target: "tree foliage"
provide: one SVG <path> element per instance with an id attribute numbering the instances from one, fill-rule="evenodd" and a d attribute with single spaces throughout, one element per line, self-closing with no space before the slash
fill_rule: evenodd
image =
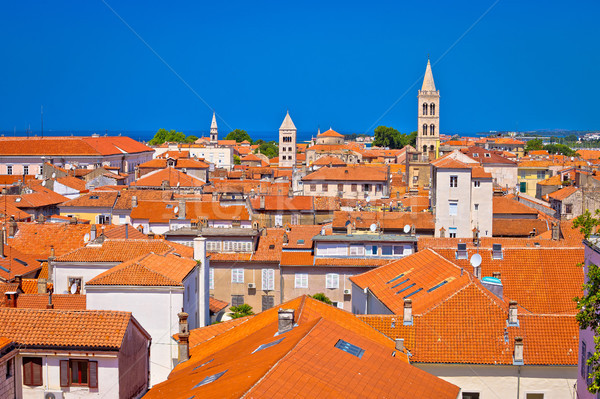
<path id="1" fill-rule="evenodd" d="M 543 141 L 542 139 L 533 139 L 526 142 L 525 151 L 528 152 L 536 150 L 543 150 L 544 146 Z"/>
<path id="2" fill-rule="evenodd" d="M 238 306 L 234 306 L 230 307 L 230 309 L 233 313 L 231 314 L 231 318 L 234 319 L 251 315 L 255 314 L 254 313 L 251 306 L 247 304 L 242 304 Z"/>
<path id="3" fill-rule="evenodd" d="M 567 156 L 574 156 L 576 152 L 576 151 L 567 146 L 563 144 L 548 144 L 543 147 L 543 149 L 547 151 L 551 154 L 561 154 Z"/>
<path id="4" fill-rule="evenodd" d="M 233 157 L 234 161 L 234 165 L 240 165 L 241 163 L 241 158 L 237 155 L 234 154 Z"/>
<path id="5" fill-rule="evenodd" d="M 330 305 L 332 305 L 332 301 L 323 293 L 317 293 L 312 296 L 312 298 L 313 298 L 320 301 Z"/>
<path id="6" fill-rule="evenodd" d="M 587 280 L 583 286 L 584 296 L 575 298 L 577 305 L 578 312 L 576 318 L 581 329 L 585 329 L 589 328 L 595 332 L 594 341 L 595 351 L 588 359 L 586 364 L 589 366 L 591 371 L 588 377 L 591 382 L 588 386 L 588 390 L 592 393 L 597 393 L 600 389 L 600 267 L 591 263 L 588 265 Z M 586 239 L 594 232 L 594 228 L 600 224 L 600 210 L 597 209 L 593 214 L 588 210 L 574 220 L 573 228 L 578 228 L 583 234 Z"/>
<path id="7" fill-rule="evenodd" d="M 252 140 L 248 133 L 244 130 L 238 129 L 236 129 L 232 131 L 225 137 L 225 140 L 234 140 L 239 143 L 244 141 L 245 140 L 246 140 L 252 144 Z"/>
<path id="8" fill-rule="evenodd" d="M 256 152 L 254 153 L 260 153 L 266 156 L 270 159 L 271 158 L 277 157 L 279 153 L 279 149 L 277 144 L 273 141 L 266 142 L 260 139 L 255 142 L 255 144 L 259 145 L 258 149 L 254 151 Z"/>
<path id="9" fill-rule="evenodd" d="M 416 142 L 417 131 L 407 134 L 409 135 L 401 133 L 397 130 L 391 127 L 382 126 L 378 126 L 374 132 L 375 134 L 373 144 L 375 146 L 383 147 L 387 147 L 391 149 L 400 149 L 408 145 L 414 146 Z"/>
<path id="10" fill-rule="evenodd" d="M 198 137 L 190 135 L 186 137 L 184 133 L 173 130 L 166 131 L 163 127 L 156 132 L 154 136 L 149 142 L 150 145 L 160 145 L 166 142 L 188 143 L 192 143 L 196 141 Z"/>

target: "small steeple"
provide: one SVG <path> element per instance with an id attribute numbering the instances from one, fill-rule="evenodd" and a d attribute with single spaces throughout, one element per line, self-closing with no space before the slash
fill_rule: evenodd
<path id="1" fill-rule="evenodd" d="M 422 87 L 421 91 L 436 91 L 431 67 L 429 59 L 428 60 L 426 70 Z"/>
<path id="2" fill-rule="evenodd" d="M 280 130 L 296 130 L 296 128 L 289 114 L 289 111 L 288 111 L 280 127 Z"/>
<path id="3" fill-rule="evenodd" d="M 217 125 L 215 112 L 213 112 L 213 115 L 210 130 L 210 142 L 214 144 L 218 142 L 218 130 Z"/>
<path id="4" fill-rule="evenodd" d="M 211 125 L 211 130 L 213 129 L 217 129 L 216 115 L 214 111 L 213 114 Z"/>

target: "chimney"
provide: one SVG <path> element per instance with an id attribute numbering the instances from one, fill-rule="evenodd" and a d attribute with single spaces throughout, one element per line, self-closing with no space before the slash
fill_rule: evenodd
<path id="1" fill-rule="evenodd" d="M 95 224 L 92 224 L 90 232 L 90 241 L 92 241 L 96 239 L 97 235 L 97 228 Z"/>
<path id="2" fill-rule="evenodd" d="M 283 244 L 286 244 L 286 246 L 289 242 L 289 238 L 287 233 L 286 231 L 283 235 Z"/>
<path id="3" fill-rule="evenodd" d="M 126 224 L 125 227 L 125 239 L 128 239 L 128 228 L 129 224 Z"/>
<path id="4" fill-rule="evenodd" d="M 76 216 L 72 216 L 74 217 L 71 217 L 70 222 L 69 220 L 70 224 L 77 224 L 78 222 L 78 220 Z"/>
<path id="5" fill-rule="evenodd" d="M 294 324 L 294 309 L 284 309 L 280 308 L 278 311 L 278 333 L 281 334 L 291 330 Z"/>
<path id="6" fill-rule="evenodd" d="M 405 299 L 404 301 L 404 305 L 403 324 L 406 325 L 411 325 L 413 324 L 412 313 L 412 300 L 410 299 Z"/>
<path id="7" fill-rule="evenodd" d="M 212 195 L 212 201 L 218 201 L 218 194 L 217 192 L 213 192 Z"/>
<path id="8" fill-rule="evenodd" d="M 440 229 L 440 237 L 443 238 L 445 237 L 445 230 L 442 226 Z"/>
<path id="9" fill-rule="evenodd" d="M 395 340 L 395 349 L 401 352 L 404 352 L 404 339 L 402 338 L 398 338 L 396 339 Z"/>
<path id="10" fill-rule="evenodd" d="M 161 184 L 161 188 L 163 189 L 167 189 L 169 186 L 169 181 L 167 180 L 163 180 Z"/>
<path id="11" fill-rule="evenodd" d="M 16 221 L 14 220 L 14 216 L 11 216 L 9 221 L 8 236 L 10 237 L 14 237 L 16 234 L 18 230 L 18 227 Z"/>
<path id="12" fill-rule="evenodd" d="M 260 198 L 260 208 L 258 209 L 264 210 L 265 208 L 265 199 L 264 195 L 261 195 Z"/>
<path id="13" fill-rule="evenodd" d="M 517 365 L 521 365 L 524 364 L 523 349 L 523 338 L 521 337 L 515 337 L 514 348 L 514 353 L 513 364 Z"/>
<path id="14" fill-rule="evenodd" d="M 131 206 L 132 208 L 136 208 L 138 206 L 138 202 L 137 195 L 136 197 L 135 195 L 131 197 Z"/>
<path id="15" fill-rule="evenodd" d="M 551 230 L 552 228 L 552 240 L 558 241 L 560 238 L 561 233 L 560 232 L 560 226 L 558 222 L 553 222 L 552 225 Z"/>
<path id="16" fill-rule="evenodd" d="M 46 307 L 48 309 L 54 309 L 54 305 L 52 301 L 52 295 L 53 291 L 52 289 L 48 291 L 48 303 Z"/>
<path id="17" fill-rule="evenodd" d="M 189 360 L 189 339 L 188 318 L 188 314 L 182 311 L 183 312 L 178 313 L 179 321 L 179 332 L 178 336 L 179 340 L 178 349 L 178 359 L 179 363 Z"/>
<path id="18" fill-rule="evenodd" d="M 179 200 L 178 219 L 185 219 L 186 215 L 186 203 L 185 199 L 181 199 Z"/>
<path id="19" fill-rule="evenodd" d="M 39 294 L 43 294 L 47 293 L 47 280 L 45 279 L 38 278 L 37 283 L 37 293 Z"/>
<path id="20" fill-rule="evenodd" d="M 16 308 L 17 306 L 17 298 L 18 294 L 17 291 L 14 291 L 10 292 L 5 292 L 6 302 L 6 306 L 10 308 Z"/>
<path id="21" fill-rule="evenodd" d="M 511 326 L 519 326 L 518 315 L 517 302 L 515 301 L 510 301 L 509 304 L 509 312 L 508 325 Z"/>
<path id="22" fill-rule="evenodd" d="M 479 266 L 473 266 L 473 271 L 474 275 L 477 279 L 481 279 L 481 267 Z"/>
<path id="23" fill-rule="evenodd" d="M 41 224 L 43 224 L 45 220 L 44 216 L 43 214 L 39 214 L 38 217 L 37 222 Z"/>
<path id="24" fill-rule="evenodd" d="M 154 239 L 155 237 L 155 236 L 154 232 L 150 231 L 149 232 L 147 235 L 149 239 Z"/>
<path id="25" fill-rule="evenodd" d="M 347 233 L 347 235 L 352 235 L 352 230 L 353 226 L 351 222 L 349 220 L 346 225 Z"/>
<path id="26" fill-rule="evenodd" d="M 0 258 L 4 258 L 5 257 L 4 248 L 4 235 L 5 231 L 3 228 L 0 232 Z"/>
<path id="27" fill-rule="evenodd" d="M 48 276 L 47 281 L 51 283 L 53 282 L 53 263 L 55 259 L 55 251 L 53 246 L 51 246 L 50 251 L 50 256 L 49 256 L 47 261 L 48 267 Z"/>
<path id="28" fill-rule="evenodd" d="M 204 262 L 206 258 L 206 239 L 203 237 L 196 237 L 193 241 L 193 255 L 195 260 L 198 261 Z"/>
<path id="29" fill-rule="evenodd" d="M 135 180 L 138 180 L 140 177 L 140 172 L 139 167 L 137 164 L 134 169 L 135 176 Z"/>
<path id="30" fill-rule="evenodd" d="M 7 236 L 8 238 L 7 232 L 5 227 L 3 225 L 2 230 L 3 239 L 2 243 L 6 245 L 7 243 Z"/>
<path id="31" fill-rule="evenodd" d="M 20 275 L 16 275 L 14 279 L 14 282 L 17 283 L 17 291 L 23 292 L 22 285 L 22 276 Z"/>

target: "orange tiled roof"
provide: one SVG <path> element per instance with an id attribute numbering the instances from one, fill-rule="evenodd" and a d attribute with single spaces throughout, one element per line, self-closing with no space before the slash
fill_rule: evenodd
<path id="1" fill-rule="evenodd" d="M 125 136 L 117 137 L 33 137 L 29 138 L 19 137 L 0 137 L 0 155 L 18 155 L 59 156 L 88 155 L 94 156 L 121 155 L 124 153 L 129 153 L 152 152 L 153 150 L 145 145 Z"/>
<path id="2" fill-rule="evenodd" d="M 369 228 L 373 223 L 379 223 L 382 229 L 402 229 L 406 225 L 414 225 L 417 230 L 429 230 L 433 231 L 435 227 L 434 217 L 432 213 L 426 212 L 396 212 L 354 211 L 350 212 L 344 211 L 334 211 L 333 227 L 337 229 L 345 229 L 348 220 L 358 229 L 364 230 Z"/>
<path id="3" fill-rule="evenodd" d="M 577 187 L 572 186 L 569 186 L 562 188 L 549 194 L 549 198 L 559 201 L 561 201 L 572 195 L 579 190 Z"/>
<path id="4" fill-rule="evenodd" d="M 4 245 L 4 257 L 0 257 L 0 278 L 7 280 L 12 280 L 15 276 L 26 275 L 30 275 L 41 269 L 41 263 L 32 255 L 23 253 L 13 245 L 6 245 L 0 242 L 0 245 Z"/>
<path id="5" fill-rule="evenodd" d="M 345 137 L 341 134 L 331 129 L 328 130 L 318 135 L 318 137 L 333 137 L 341 138 Z"/>
<path id="6" fill-rule="evenodd" d="M 23 346 L 50 347 L 67 347 L 71 348 L 117 350 L 121 347 L 127 327 L 132 319 L 131 313 L 127 312 L 107 311 L 81 311 L 26 309 L 0 308 L 0 336 L 8 337 Z"/>
<path id="7" fill-rule="evenodd" d="M 86 310 L 86 295 L 56 294 L 52 294 L 52 301 L 55 310 Z M 49 294 L 37 294 L 37 283 L 36 285 L 36 293 L 26 294 L 22 294 L 17 297 L 17 308 L 34 309 L 45 309 L 49 302 Z"/>
<path id="8" fill-rule="evenodd" d="M 228 302 L 223 301 L 210 297 L 209 300 L 209 306 L 210 312 L 214 313 L 218 313 L 226 308 L 229 304 Z"/>
<path id="9" fill-rule="evenodd" d="M 208 169 L 209 165 L 207 163 L 197 160 L 193 159 L 181 158 L 176 158 L 175 168 L 178 169 L 186 168 L 187 169 Z M 141 169 L 147 168 L 156 169 L 163 169 L 167 167 L 168 160 L 165 158 L 157 158 L 143 163 L 138 166 Z"/>
<path id="10" fill-rule="evenodd" d="M 391 394 L 396 397 L 415 398 L 456 398 L 460 389 L 409 365 L 404 354 L 398 351 L 395 357 L 391 355 L 394 343 L 349 313 L 304 296 L 280 306 L 295 309 L 298 326 L 276 338 L 278 306 L 251 317 L 235 326 L 218 333 L 192 348 L 190 360 L 176 366 L 167 381 L 153 387 L 147 394 L 150 399 L 157 397 L 187 398 L 191 395 L 206 397 L 237 397 L 242 396 L 283 398 L 307 395 L 314 397 L 342 397 L 359 398 L 379 397 Z M 361 347 L 365 352 L 361 358 L 342 352 L 334 346 L 340 338 Z M 223 376 L 214 382 L 195 388 L 196 384 L 206 377 L 225 370 Z M 259 345 L 269 343 L 280 337 L 285 337 L 280 343 L 259 351 L 254 351 Z M 340 384 L 330 384 L 334 379 Z M 210 360 L 209 364 L 201 366 Z"/>
<path id="11" fill-rule="evenodd" d="M 502 196 L 493 196 L 493 214 L 533 214 L 537 215 L 539 211 L 522 203 L 508 197 Z"/>
<path id="12" fill-rule="evenodd" d="M 577 154 L 579 154 L 583 159 L 590 160 L 596 160 L 600 159 L 600 150 L 587 150 L 579 149 L 581 150 L 577 150 Z"/>
<path id="13" fill-rule="evenodd" d="M 136 181 L 131 183 L 131 187 L 155 187 L 157 188 L 162 186 L 163 181 L 167 181 L 169 187 L 184 187 L 188 188 L 193 187 L 199 188 L 203 186 L 205 182 L 189 174 L 184 173 L 174 168 L 168 167 L 169 168 L 162 169 L 148 173 Z"/>
<path id="14" fill-rule="evenodd" d="M 64 176 L 66 177 L 61 177 L 56 179 L 57 182 L 65 186 L 67 186 L 77 190 L 81 192 L 82 191 L 86 190 L 86 182 L 80 179 L 70 176 Z"/>
<path id="15" fill-rule="evenodd" d="M 164 254 L 174 252 L 174 248 L 175 244 L 164 240 L 149 239 L 139 240 L 106 239 L 101 245 L 90 245 L 84 246 L 58 257 L 56 262 L 122 262 L 133 259 L 152 252 L 156 254 Z"/>
<path id="16" fill-rule="evenodd" d="M 268 211 L 313 211 L 313 197 L 309 196 L 298 196 L 290 197 L 286 195 L 264 195 L 266 196 L 257 197 L 250 200 L 250 204 L 254 210 L 263 210 L 261 207 L 261 198 L 264 198 L 264 210 Z"/>
<path id="17" fill-rule="evenodd" d="M 68 207 L 79 207 L 108 208 L 112 208 L 119 193 L 115 191 L 93 191 L 83 195 L 79 196 L 79 197 L 65 202 L 60 206 L 61 208 Z"/>
<path id="18" fill-rule="evenodd" d="M 346 163 L 341 160 L 340 158 L 333 156 L 323 156 L 312 163 L 312 165 L 317 166 L 329 166 L 333 165 L 338 166 L 346 166 Z"/>
<path id="19" fill-rule="evenodd" d="M 559 186 L 562 184 L 561 176 L 558 174 L 549 178 L 538 182 L 537 184 L 540 185 Z"/>
<path id="20" fill-rule="evenodd" d="M 196 266 L 197 262 L 189 258 L 185 258 L 171 254 L 159 255 L 153 253 L 149 253 L 124 262 L 98 275 L 87 282 L 85 286 L 93 286 L 97 285 L 102 286 L 110 285 L 125 286 L 183 286 L 183 280 Z"/>
<path id="21" fill-rule="evenodd" d="M 106 231 L 103 234 L 105 238 L 112 239 L 147 239 L 148 237 L 144 234 L 139 231 L 131 225 L 125 224 L 126 225 L 121 225 Z"/>
<path id="22" fill-rule="evenodd" d="M 549 230 L 549 221 L 542 219 L 495 218 L 493 218 L 492 225 L 492 235 L 495 237 L 525 237 L 530 236 L 533 232 L 533 235 L 538 235 Z"/>
<path id="23" fill-rule="evenodd" d="M 528 151 L 528 155 L 540 155 L 544 156 L 545 155 L 549 155 L 548 151 L 546 150 L 530 150 L 532 151 Z"/>

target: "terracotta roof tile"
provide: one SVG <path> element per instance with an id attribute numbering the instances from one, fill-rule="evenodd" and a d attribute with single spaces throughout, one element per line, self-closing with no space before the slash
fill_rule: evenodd
<path id="1" fill-rule="evenodd" d="M 106 239 L 101 245 L 95 244 L 84 246 L 58 257 L 56 262 L 124 262 L 150 253 L 151 252 L 162 255 L 167 253 L 174 252 L 174 244 L 164 240 L 148 239 L 140 240 Z"/>
<path id="2" fill-rule="evenodd" d="M 189 174 L 184 173 L 174 168 L 168 167 L 169 168 L 162 169 L 148 173 L 129 185 L 132 187 L 152 187 L 157 188 L 161 187 L 164 181 L 168 181 L 168 187 L 174 188 L 176 187 L 195 188 L 199 188 L 203 186 L 205 182 Z"/>
<path id="3" fill-rule="evenodd" d="M 549 194 L 549 198 L 559 201 L 561 201 L 567 198 L 572 195 L 579 190 L 577 189 L 579 188 L 572 186 L 569 186 L 562 188 Z"/>
<path id="4" fill-rule="evenodd" d="M 50 156 L 62 156 L 85 155 L 99 156 L 104 155 L 122 155 L 123 152 L 128 153 L 153 152 L 153 150 L 145 145 L 125 136 L 117 137 L 33 137 L 29 138 L 19 137 L 0 137 L 0 155 L 27 155 Z"/>
<path id="5" fill-rule="evenodd" d="M 286 195 L 264 195 L 266 196 L 257 197 L 250 200 L 250 203 L 253 209 L 258 210 L 263 210 L 261 207 L 261 198 L 264 198 L 264 210 L 270 211 L 280 210 L 281 211 L 313 211 L 313 196 L 298 196 L 290 197 Z"/>
<path id="6" fill-rule="evenodd" d="M 331 129 L 328 130 L 318 135 L 317 137 L 332 137 L 343 138 L 345 137 L 341 134 Z"/>
<path id="7" fill-rule="evenodd" d="M 302 180 L 307 181 L 364 181 L 383 182 L 387 181 L 387 167 L 372 167 L 366 168 L 361 165 L 351 165 L 353 166 L 341 167 L 323 167 L 305 176 Z"/>
<path id="8" fill-rule="evenodd" d="M 86 295 L 56 294 L 52 294 L 52 301 L 55 310 L 86 310 Z M 17 308 L 41 309 L 45 309 L 49 302 L 49 294 L 37 294 L 37 282 L 36 284 L 36 293 L 26 294 L 22 294 L 17 297 Z"/>
<path id="9" fill-rule="evenodd" d="M 522 203 L 510 198 L 502 196 L 493 196 L 493 215 L 502 214 L 512 214 L 516 215 L 533 214 L 537 215 L 539 211 Z"/>
<path id="10" fill-rule="evenodd" d="M 218 313 L 226 308 L 230 304 L 227 302 L 223 301 L 210 297 L 209 300 L 209 306 L 210 312 L 214 313 Z"/>

